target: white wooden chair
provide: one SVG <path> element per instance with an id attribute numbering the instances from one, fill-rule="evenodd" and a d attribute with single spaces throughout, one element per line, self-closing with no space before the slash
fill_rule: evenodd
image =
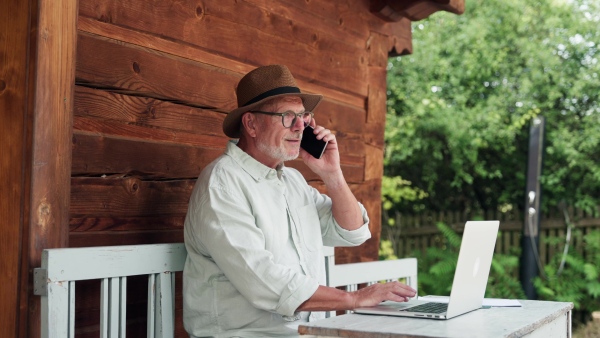
<path id="1" fill-rule="evenodd" d="M 335 265 L 334 247 L 324 247 L 327 281 L 327 286 L 334 287 L 342 287 L 347 291 L 356 291 L 361 284 L 371 285 L 382 281 L 387 282 L 399 280 L 417 290 L 417 258 L 407 258 L 392 260 L 354 263 Z M 330 311 L 327 316 L 335 316 L 335 311 Z M 347 314 L 352 311 L 346 311 Z"/>
<path id="2" fill-rule="evenodd" d="M 174 337 L 174 272 L 182 271 L 187 254 L 183 243 L 168 244 L 47 249 L 42 252 L 42 267 L 34 269 L 34 294 L 41 296 L 41 320 L 42 338 L 73 338 L 75 331 L 75 285 L 77 281 L 97 279 L 101 280 L 100 333 L 101 338 L 124 338 L 126 323 L 126 294 L 127 276 L 148 275 L 147 338 Z M 381 281 L 388 281 L 406 278 L 406 283 L 416 289 L 417 285 L 417 261 L 413 258 L 385 261 L 369 262 L 335 265 L 334 249 L 330 247 L 324 247 L 327 282 L 328 286 L 336 287 L 345 286 L 348 291 L 356 291 L 359 284 L 371 284 Z M 329 316 L 334 316 L 336 312 L 331 312 Z"/>
<path id="3" fill-rule="evenodd" d="M 75 281 L 101 279 L 101 300 L 100 337 L 105 338 L 125 338 L 126 291 L 127 276 L 148 275 L 148 284 L 147 337 L 174 337 L 174 272 L 182 271 L 186 256 L 186 251 L 183 243 L 167 244 L 53 249 L 43 250 L 42 255 L 42 267 L 34 269 L 34 294 L 41 296 L 41 322 L 42 338 L 74 338 L 75 298 Z"/>

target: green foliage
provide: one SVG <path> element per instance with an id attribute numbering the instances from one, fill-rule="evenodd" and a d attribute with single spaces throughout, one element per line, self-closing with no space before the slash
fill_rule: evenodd
<path id="1" fill-rule="evenodd" d="M 583 248 L 581 253 L 576 251 L 571 245 L 566 257 L 566 263 L 564 268 L 559 275 L 559 268 L 562 257 L 562 251 L 555 254 L 544 268 L 545 277 L 538 277 L 533 281 L 539 298 L 547 300 L 573 302 L 575 309 L 588 312 L 600 310 L 600 268 L 598 265 L 600 262 L 600 230 L 594 230 L 584 236 L 580 230 L 574 230 L 573 239 L 583 244 Z"/>
<path id="2" fill-rule="evenodd" d="M 418 188 L 412 187 L 410 182 L 405 180 L 398 176 L 394 177 L 390 177 L 384 176 L 382 179 L 382 204 L 384 211 L 392 209 L 393 206 L 405 203 L 411 203 L 427 197 L 427 193 Z M 387 221 L 392 223 L 387 225 L 393 226 L 393 216 Z"/>
<path id="3" fill-rule="evenodd" d="M 381 240 L 380 242 L 379 255 L 379 260 L 391 260 L 398 259 L 398 258 L 394 253 L 392 242 L 388 240 Z"/>
<path id="4" fill-rule="evenodd" d="M 464 14 L 436 13 L 427 19 L 413 23 L 413 54 L 392 59 L 388 66 L 388 109 L 385 140 L 384 174 L 399 181 L 394 184 L 405 190 L 383 192 L 385 209 L 411 213 L 422 210 L 465 210 L 470 209 L 495 210 L 504 205 L 521 206 L 525 198 L 524 194 L 529 127 L 533 118 L 543 116 L 546 122 L 544 167 L 541 180 L 544 197 L 542 201 L 544 211 L 563 200 L 568 204 L 590 211 L 597 211 L 596 207 L 600 202 L 600 82 L 600 2 L 588 0 L 559 1 L 543 0 L 469 0 Z"/>
<path id="5" fill-rule="evenodd" d="M 415 251 L 412 255 L 418 259 L 418 290 L 420 295 L 449 295 L 452 286 L 453 278 L 461 242 L 461 237 L 453 230 L 443 223 L 437 223 L 437 227 L 440 231 L 439 245 L 427 248 L 425 252 Z M 494 256 L 486 290 L 486 297 L 495 298 L 525 298 L 520 282 L 517 276 L 519 261 L 519 251 L 515 250 L 508 255 L 496 254 Z"/>

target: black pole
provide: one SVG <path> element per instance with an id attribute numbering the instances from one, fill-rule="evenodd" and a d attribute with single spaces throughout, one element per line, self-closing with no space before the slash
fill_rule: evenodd
<path id="1" fill-rule="evenodd" d="M 524 292 L 528 299 L 537 299 L 537 294 L 532 280 L 539 275 L 538 261 L 540 263 L 539 252 L 539 243 L 541 191 L 539 180 L 541 174 L 543 158 L 544 128 L 545 122 L 543 117 L 536 117 L 533 121 L 530 127 L 526 189 L 525 212 L 523 230 L 523 235 L 521 238 L 521 246 L 522 250 L 520 262 L 520 279 Z"/>

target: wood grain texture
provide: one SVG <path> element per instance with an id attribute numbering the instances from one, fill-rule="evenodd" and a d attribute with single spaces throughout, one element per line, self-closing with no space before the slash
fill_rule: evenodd
<path id="1" fill-rule="evenodd" d="M 134 177 L 107 177 L 105 178 L 73 178 L 71 193 L 71 217 L 91 216 L 120 217 L 152 217 L 186 215 L 188 202 L 195 180 L 151 181 L 143 181 Z"/>
<path id="2" fill-rule="evenodd" d="M 66 247 L 68 243 L 69 197 L 70 187 L 72 111 L 75 73 L 77 5 L 75 0 L 40 1 L 38 11 L 33 16 L 38 17 L 35 41 L 37 53 L 35 58 L 29 61 L 35 63 L 36 75 L 34 80 L 32 162 L 31 177 L 31 194 L 28 255 L 29 271 L 40 266 L 41 252 L 44 248 L 53 248 Z M 30 297 L 28 306 L 29 316 L 29 336 L 37 336 L 40 331 L 40 310 L 38 297 Z"/>
<path id="3" fill-rule="evenodd" d="M 85 134 L 79 131 L 75 131 L 73 137 L 73 154 L 72 175 L 77 176 L 95 176 L 120 174 L 124 176 L 135 176 L 147 179 L 164 179 L 185 178 L 189 179 L 196 178 L 204 167 L 223 153 L 224 148 L 213 148 L 189 146 L 182 144 L 170 143 L 148 142 L 144 140 L 126 139 L 116 137 Z"/>
<path id="4" fill-rule="evenodd" d="M 256 66 L 239 61 L 220 54 L 216 54 L 205 50 L 200 47 L 186 44 L 182 44 L 178 42 L 159 35 L 129 29 L 93 19 L 88 17 L 80 16 L 78 22 L 78 29 L 82 31 L 90 34 L 128 43 L 146 48 L 150 48 L 157 51 L 224 69 L 237 74 L 239 78 L 256 67 Z M 313 83 L 311 79 L 296 78 L 297 83 L 303 92 L 323 94 L 326 99 L 333 100 L 358 107 L 364 107 L 365 97 L 350 94 L 321 85 Z"/>
<path id="5" fill-rule="evenodd" d="M 208 110 L 136 95 L 134 96 L 79 86 L 76 86 L 75 95 L 74 115 L 79 117 L 100 119 L 110 121 L 117 121 L 127 124 L 182 132 L 203 134 L 225 138 L 221 128 L 225 113 Z"/>
<path id="6" fill-rule="evenodd" d="M 169 2 L 149 4 L 137 1 L 98 1 L 90 0 L 80 2 L 80 15 L 134 30 L 146 32 L 162 36 L 211 51 L 245 63 L 257 65 L 284 63 L 289 67 L 297 78 L 339 89 L 344 92 L 366 95 L 366 68 L 367 56 L 365 48 L 346 44 L 332 37 L 326 32 L 320 32 L 304 24 L 301 17 L 285 18 L 260 8 L 249 2 L 241 2 L 208 0 L 199 4 L 191 0 L 174 3 Z M 161 20 L 168 15 L 171 20 Z M 311 60 L 318 60 L 318 62 L 306 62 Z M 308 31 L 312 33 L 296 33 Z"/>
<path id="7" fill-rule="evenodd" d="M 192 62 L 182 58 L 154 51 L 141 47 L 90 35 L 86 33 L 79 33 L 77 53 L 77 81 L 91 86 L 108 88 L 133 92 L 139 95 L 175 101 L 202 107 L 230 110 L 234 108 L 235 100 L 235 89 L 238 79 L 235 75 L 207 65 Z"/>
<path id="8" fill-rule="evenodd" d="M 32 1 L 2 1 L 0 5 L 0 78 L 0 150 L 0 214 L 2 218 L 0 225 L 0 247 L 2 251 L 0 262 L 0 286 L 0 337 L 25 337 L 27 333 L 27 307 L 29 294 L 28 281 L 28 224 L 29 198 L 29 176 L 31 172 L 31 126 L 30 112 L 32 101 L 30 80 L 34 72 L 30 59 L 30 50 L 36 51 L 29 36 L 31 29 L 30 15 L 37 9 Z"/>

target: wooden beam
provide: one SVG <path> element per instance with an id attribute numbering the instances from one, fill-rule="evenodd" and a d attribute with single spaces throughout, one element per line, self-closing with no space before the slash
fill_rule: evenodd
<path id="1" fill-rule="evenodd" d="M 30 76 L 33 72 L 32 65 L 29 61 L 29 55 L 35 55 L 35 46 L 31 46 L 30 33 L 32 29 L 32 22 L 35 18 L 36 1 L 1 1 L 0 6 L 0 68 L 0 213 L 2 218 L 0 225 L 0 247 L 2 251 L 0 258 L 0 314 L 0 337 L 25 337 L 27 330 L 27 305 L 29 294 L 27 284 L 28 274 L 27 250 L 28 246 L 27 231 L 29 200 L 29 186 L 31 134 L 31 121 L 29 113 L 31 105 Z"/>
<path id="2" fill-rule="evenodd" d="M 70 192 L 72 115 L 75 72 L 77 5 L 77 0 L 39 1 L 37 28 L 34 40 L 38 54 L 31 60 L 35 65 L 36 73 L 32 84 L 34 93 L 32 98 L 33 114 L 32 126 L 33 136 L 32 140 L 31 188 L 28 254 L 29 272 L 40 265 L 41 253 L 44 248 L 66 247 L 68 243 L 68 229 Z M 40 304 L 39 297 L 29 297 L 29 337 L 38 337 L 40 333 Z M 28 284 L 32 288 L 31 275 Z"/>
<path id="3" fill-rule="evenodd" d="M 405 1 L 383 0 L 371 0 L 371 12 L 386 21 L 391 22 L 399 21 L 403 18 L 407 18 L 413 21 L 418 21 L 426 18 L 438 11 L 446 11 L 457 14 L 463 14 L 465 7 L 464 0 L 411 0 Z"/>

